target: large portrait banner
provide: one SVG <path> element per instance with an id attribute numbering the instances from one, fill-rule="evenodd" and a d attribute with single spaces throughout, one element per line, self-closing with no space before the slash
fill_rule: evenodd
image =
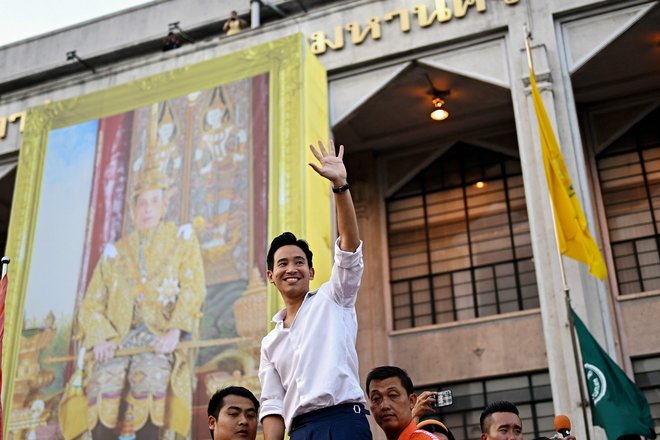
<path id="1" fill-rule="evenodd" d="M 314 208 L 328 211 L 330 204 L 299 196 L 306 182 L 307 142 L 327 135 L 325 72 L 308 51 L 300 34 L 267 44 L 79 98 L 31 109 L 21 150 L 7 254 L 12 256 L 3 375 L 3 428 L 8 439 L 164 439 L 207 438 L 206 405 L 214 390 L 231 384 L 244 386 L 259 394 L 258 367 L 260 341 L 267 329 L 268 316 L 278 304 L 266 283 L 264 262 L 268 237 L 275 231 L 290 229 L 309 236 L 326 254 L 328 223 L 311 232 L 300 214 Z"/>

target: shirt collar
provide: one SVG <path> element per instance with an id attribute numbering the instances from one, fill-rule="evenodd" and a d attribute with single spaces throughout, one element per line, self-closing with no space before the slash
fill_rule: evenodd
<path id="1" fill-rule="evenodd" d="M 413 419 L 408 425 L 401 433 L 399 437 L 399 438 L 408 439 L 412 434 L 412 433 L 418 429 Z"/>
<path id="2" fill-rule="evenodd" d="M 286 314 L 286 307 L 275 314 L 272 318 L 272 322 L 276 324 L 279 324 L 283 322 L 285 318 Z M 315 296 L 319 289 L 315 289 L 317 290 L 310 291 L 306 294 L 302 304 L 301 308 L 308 299 L 314 296 Z"/>

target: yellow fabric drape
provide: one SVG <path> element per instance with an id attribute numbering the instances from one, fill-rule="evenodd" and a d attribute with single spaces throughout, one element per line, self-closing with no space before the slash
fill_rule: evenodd
<path id="1" fill-rule="evenodd" d="M 551 200 L 554 208 L 557 237 L 561 254 L 562 254 L 588 265 L 590 273 L 601 280 L 606 279 L 607 271 L 603 257 L 595 241 L 591 235 L 583 212 L 569 176 L 555 135 L 536 84 L 533 68 L 530 65 L 530 79 L 534 106 L 539 128 L 544 165 Z"/>

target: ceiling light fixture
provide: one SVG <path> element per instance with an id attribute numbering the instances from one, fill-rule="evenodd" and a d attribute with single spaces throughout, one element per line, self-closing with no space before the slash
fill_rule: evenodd
<path id="1" fill-rule="evenodd" d="M 442 107 L 445 103 L 444 99 L 450 94 L 450 90 L 441 90 L 436 88 L 433 84 L 430 77 L 427 72 L 426 76 L 428 81 L 430 85 L 430 90 L 427 92 L 433 97 L 432 102 L 433 106 L 433 110 L 430 114 L 431 119 L 438 121 L 446 120 L 449 116 L 449 112 Z"/>
<path id="2" fill-rule="evenodd" d="M 441 108 L 445 101 L 439 97 L 435 97 L 432 102 L 435 108 L 430 114 L 431 119 L 438 121 L 441 121 L 447 118 L 449 114 L 446 110 Z"/>

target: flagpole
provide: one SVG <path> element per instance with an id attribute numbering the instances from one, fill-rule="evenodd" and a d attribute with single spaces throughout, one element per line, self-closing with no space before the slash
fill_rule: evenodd
<path id="1" fill-rule="evenodd" d="M 0 294 L 0 318 L 0 340 L 0 440 L 1 440 L 6 433 L 8 424 L 3 424 L 3 418 L 9 419 L 2 411 L 3 406 L 2 391 L 2 352 L 4 332 L 4 319 L 6 299 L 6 289 L 4 295 Z M 2 266 L 0 280 L 7 281 L 3 278 L 6 276 L 10 259 L 8 256 L 3 256 L 0 262 Z"/>
<path id="2" fill-rule="evenodd" d="M 560 273 L 571 337 L 571 343 L 578 379 L 578 385 L 580 396 L 580 405 L 582 409 L 583 420 L 585 426 L 586 440 L 590 440 L 590 432 L 587 415 L 585 395 L 583 385 L 583 378 L 582 367 L 580 360 L 577 342 L 575 334 L 575 327 L 571 311 L 571 303 L 570 292 L 567 281 L 559 240 L 554 206 L 550 191 L 548 191 L 548 198 L 551 211 L 554 237 L 555 244 L 560 271 Z M 530 37 L 531 33 L 526 25 L 524 25 L 524 36 L 528 65 L 531 74 L 533 74 L 533 63 L 530 42 Z"/>
<path id="3" fill-rule="evenodd" d="M 7 256 L 3 256 L 0 262 L 2 265 L 2 270 L 1 274 L 0 279 L 2 278 L 6 275 L 8 270 L 8 266 L 10 262 L 10 258 Z"/>

